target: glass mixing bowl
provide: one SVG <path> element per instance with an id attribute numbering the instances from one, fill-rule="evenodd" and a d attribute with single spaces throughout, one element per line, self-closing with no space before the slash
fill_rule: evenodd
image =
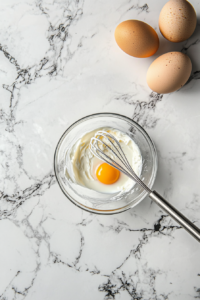
<path id="1" fill-rule="evenodd" d="M 70 160 L 69 151 L 74 144 L 86 133 L 102 127 L 111 127 L 116 129 L 125 133 L 133 139 L 140 149 L 143 161 L 141 176 L 140 177 L 147 186 L 151 189 L 155 181 L 157 170 L 157 153 L 153 142 L 143 128 L 135 122 L 129 118 L 118 114 L 108 113 L 100 113 L 98 114 L 90 115 L 79 120 L 70 126 L 61 137 L 56 148 L 54 158 L 54 168 L 56 177 L 59 185 L 64 194 L 76 205 L 81 208 L 90 212 L 101 214 L 113 214 L 122 212 L 133 207 L 143 200 L 147 196 L 147 192 L 136 183 L 129 192 L 112 194 L 104 193 L 100 193 L 79 185 L 75 181 L 71 162 Z"/>

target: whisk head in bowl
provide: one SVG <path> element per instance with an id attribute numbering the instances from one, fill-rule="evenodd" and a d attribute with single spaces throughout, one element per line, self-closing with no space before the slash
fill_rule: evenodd
<path id="1" fill-rule="evenodd" d="M 132 168 L 118 140 L 111 134 L 107 132 L 103 131 L 98 131 L 92 139 L 91 137 L 90 145 L 90 149 L 93 154 L 98 158 L 102 160 L 120 171 L 133 180 L 139 184 L 149 193 L 151 193 L 151 191 L 136 174 Z"/>

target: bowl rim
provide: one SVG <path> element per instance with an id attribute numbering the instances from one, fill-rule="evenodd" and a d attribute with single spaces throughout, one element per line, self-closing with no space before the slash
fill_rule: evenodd
<path id="1" fill-rule="evenodd" d="M 154 169 L 155 167 L 153 182 L 152 186 L 154 184 L 157 172 L 158 164 L 158 160 L 157 151 L 153 141 L 143 127 L 136 122 L 130 118 L 121 114 L 109 112 L 104 112 L 100 113 L 97 113 L 88 115 L 79 119 L 70 125 L 63 133 L 59 139 L 54 152 L 54 164 L 53 162 L 54 168 L 54 172 L 56 179 L 57 182 L 60 188 L 63 193 L 67 198 L 69 200 L 75 205 L 85 211 L 99 215 L 112 215 L 121 213 L 126 211 L 130 209 L 135 206 L 131 205 L 131 203 L 117 209 L 111 210 L 103 210 L 93 209 L 89 207 L 83 205 L 78 202 L 79 201 L 74 202 L 68 193 L 63 188 L 60 182 L 59 177 L 57 173 L 56 166 L 56 160 L 57 154 L 62 143 L 62 141 L 67 134 L 69 132 L 80 123 L 81 123 L 85 120 L 97 117 L 109 117 L 107 116 L 115 117 L 119 117 L 128 121 L 132 123 L 145 135 L 151 144 L 152 147 L 154 151 L 155 159 L 155 164 Z M 136 205 L 137 205 L 142 201 L 145 199 L 148 194 L 149 193 L 145 192 L 145 196 L 140 199 Z"/>

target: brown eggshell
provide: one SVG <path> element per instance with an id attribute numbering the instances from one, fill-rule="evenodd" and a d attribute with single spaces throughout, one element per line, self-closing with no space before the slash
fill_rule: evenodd
<path id="1" fill-rule="evenodd" d="M 160 13 L 159 20 L 159 25 L 160 31 L 164 37 L 168 40 L 172 42 L 181 42 L 187 40 L 193 33 L 196 27 L 197 20 L 196 13 L 193 7 L 188 1 L 184 0 L 171 0 L 165 4 Z"/>
<path id="2" fill-rule="evenodd" d="M 147 82 L 150 88 L 157 93 L 162 94 L 170 93 L 179 89 L 186 83 L 190 76 L 192 68 L 192 64 L 190 58 L 186 55 L 180 52 L 171 52 L 164 54 L 159 57 L 155 60 L 153 62 L 150 66 L 147 72 Z"/>
<path id="3" fill-rule="evenodd" d="M 148 57 L 154 54 L 155 54 L 158 49 L 159 45 L 159 41 L 158 36 L 154 29 L 146 23 L 141 21 L 135 20 L 128 20 L 121 23 L 116 27 L 115 34 L 115 39 L 119 47 L 126 53 L 130 55 L 135 57 L 142 58 Z"/>

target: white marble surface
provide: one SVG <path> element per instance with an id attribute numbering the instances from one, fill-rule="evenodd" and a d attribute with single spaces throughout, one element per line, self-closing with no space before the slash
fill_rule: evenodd
<path id="1" fill-rule="evenodd" d="M 120 299 L 125 300 L 183 300 L 200 298 L 200 245 L 147 198 L 138 206 L 122 214 L 110 216 L 102 216 L 90 214 L 77 208 L 64 196 L 56 182 L 53 170 L 53 157 L 55 148 L 59 138 L 69 125 L 83 116 L 99 112 L 114 112 L 126 115 L 141 124 L 151 136 L 157 146 L 159 157 L 159 168 L 155 188 L 200 227 L 200 103 L 199 99 L 200 83 L 200 0 L 191 0 L 198 14 L 198 26 L 193 36 L 187 42 L 172 44 L 161 37 L 158 27 L 159 12 L 166 1 L 106 0 L 8 0 L 0 2 L 0 300 L 7 300 L 76 300 Z M 193 64 L 193 69 L 189 83 L 177 92 L 167 95 L 159 95 L 151 92 L 146 83 L 145 76 L 149 65 L 157 56 L 171 50 L 179 50 L 189 55 Z M 155 28 L 160 37 L 160 47 L 157 54 L 150 58 L 140 59 L 130 57 L 121 51 L 115 43 L 113 33 L 118 23 L 131 18 L 145 21 Z"/>

